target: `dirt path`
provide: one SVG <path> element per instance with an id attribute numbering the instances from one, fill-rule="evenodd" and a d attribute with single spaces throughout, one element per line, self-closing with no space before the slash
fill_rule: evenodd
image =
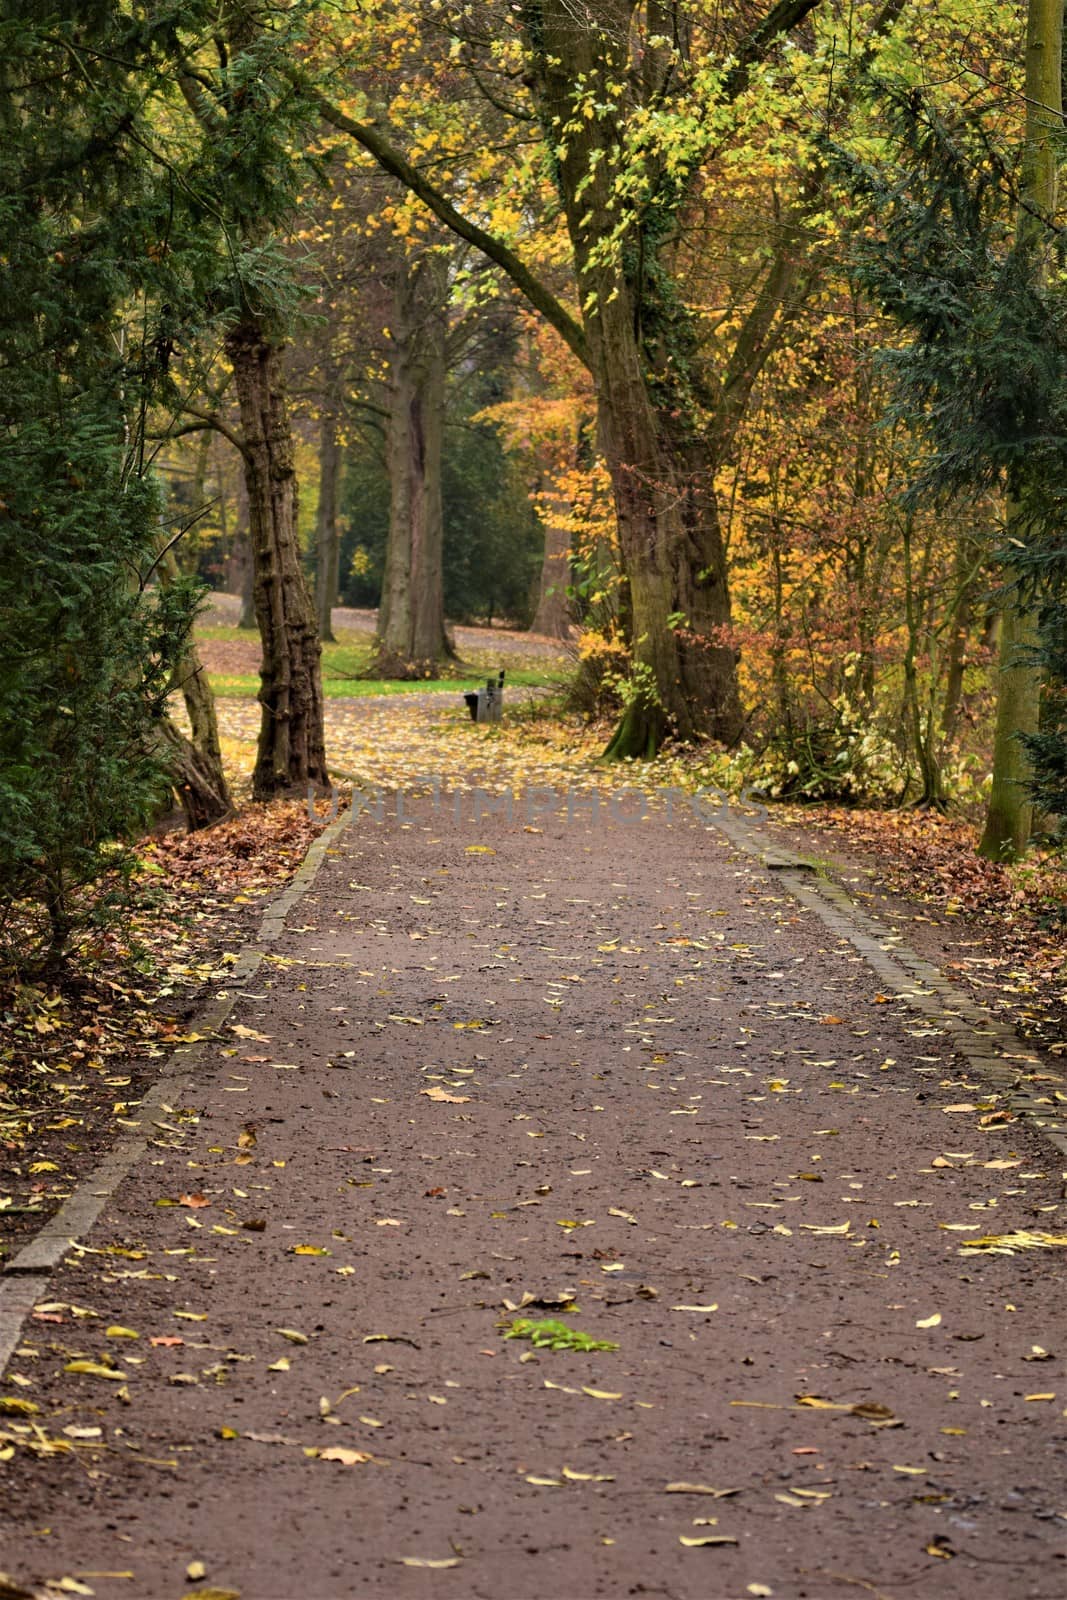
<path id="1" fill-rule="evenodd" d="M 251 982 L 196 1077 L 156 1121 L 151 1149 L 50 1283 L 8 1369 L 0 1486 L 0 1566 L 23 1585 L 73 1578 L 66 1592 L 166 1600 L 200 1589 L 252 1599 L 576 1600 L 651 1594 L 682 1600 L 870 1596 L 1050 1600 L 1064 1592 L 1063 1249 L 960 1256 L 969 1239 L 1019 1230 L 1064 1232 L 1060 1157 L 1027 1128 L 1000 1121 L 938 1027 L 883 990 L 863 959 L 719 833 L 679 809 L 626 823 L 582 797 L 566 812 L 473 819 L 471 796 L 434 812 L 429 797 L 356 818 Z M 541 1351 L 502 1332 L 514 1316 L 563 1319 L 618 1350 Z"/>

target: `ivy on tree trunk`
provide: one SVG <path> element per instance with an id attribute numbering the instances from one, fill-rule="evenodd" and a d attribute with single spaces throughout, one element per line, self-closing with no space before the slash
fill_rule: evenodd
<path id="1" fill-rule="evenodd" d="M 319 642 L 314 614 L 301 567 L 297 519 L 297 487 L 292 436 L 278 341 L 260 317 L 248 312 L 227 335 L 226 347 L 233 369 L 241 419 L 251 541 L 254 561 L 254 605 L 263 647 L 260 696 L 262 718 L 253 781 L 253 797 L 261 800 L 328 782 L 325 754 Z"/>

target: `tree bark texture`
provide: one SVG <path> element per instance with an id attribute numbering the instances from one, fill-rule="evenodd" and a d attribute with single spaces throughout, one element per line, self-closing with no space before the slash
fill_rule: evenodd
<path id="1" fill-rule="evenodd" d="M 231 814 L 233 809 L 223 766 L 214 693 L 191 636 L 176 669 L 176 682 L 182 693 L 190 723 L 191 739 L 186 737 L 167 718 L 163 731 L 175 787 L 183 806 L 189 831 L 207 827 Z M 167 549 L 161 558 L 160 577 L 164 584 L 173 582 L 179 575 L 178 562 L 172 549 Z"/>
<path id="2" fill-rule="evenodd" d="M 1064 11 L 1063 0 L 1028 0 L 1025 83 L 1026 119 L 1016 240 L 1019 251 L 1031 257 L 1035 278 L 1045 277 L 1055 237 L 1049 224 L 1055 219 L 1063 122 L 1062 71 Z M 994 744 L 993 783 L 979 853 L 992 860 L 1016 860 L 1026 851 L 1033 825 L 1033 809 L 1025 786 L 1030 767 L 1019 736 L 1038 732 L 1041 677 L 1025 656 L 1038 642 L 1037 618 L 1024 605 L 1010 599 L 1003 618 Z M 1008 504 L 1008 538 L 1025 545 L 1032 531 L 1020 507 Z"/>
<path id="3" fill-rule="evenodd" d="M 319 495 L 316 524 L 315 605 L 319 640 L 333 642 L 332 608 L 337 603 L 339 554 L 339 495 L 342 460 L 338 411 L 339 399 L 339 374 L 330 372 L 322 400 L 322 413 L 320 421 L 319 470 Z"/>
<path id="4" fill-rule="evenodd" d="M 387 451 L 390 485 L 390 515 L 376 643 L 375 675 L 403 679 L 435 676 L 442 660 L 455 654 L 445 628 L 443 592 L 443 510 L 441 481 L 448 326 L 448 290 L 443 261 L 433 257 L 405 268 L 397 278 L 393 298 L 388 402 Z"/>
<path id="5" fill-rule="evenodd" d="M 251 541 L 254 564 L 254 605 L 263 647 L 259 699 L 263 710 L 253 782 L 253 797 L 260 800 L 327 782 L 319 644 L 314 613 L 301 568 L 297 521 L 297 491 L 293 443 L 278 342 L 259 318 L 249 312 L 231 331 L 225 344 L 233 368 L 241 418 Z"/>

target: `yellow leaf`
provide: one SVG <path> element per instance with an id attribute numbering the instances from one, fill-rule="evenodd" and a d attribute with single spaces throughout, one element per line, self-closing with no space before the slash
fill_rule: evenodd
<path id="1" fill-rule="evenodd" d="M 932 1328 L 940 1325 L 942 1318 L 940 1313 L 934 1313 L 930 1317 L 916 1321 L 915 1327 L 922 1329 Z"/>
<path id="2" fill-rule="evenodd" d="M 736 1488 L 718 1489 L 706 1485 L 684 1481 L 675 1481 L 667 1484 L 663 1492 L 670 1493 L 680 1493 L 706 1495 L 716 1498 L 725 1498 L 741 1492 Z"/>
<path id="3" fill-rule="evenodd" d="M 308 1336 L 297 1330 L 279 1327 L 274 1330 L 290 1342 L 300 1345 L 304 1345 L 308 1343 Z"/>
<path id="4" fill-rule="evenodd" d="M 582 1386 L 582 1392 L 592 1398 L 604 1400 L 616 1400 L 622 1398 L 622 1392 L 618 1393 L 603 1391 L 586 1386 Z"/>
<path id="5" fill-rule="evenodd" d="M 206 1568 L 205 1563 L 201 1560 L 193 1560 L 187 1565 L 186 1572 L 186 1577 L 191 1580 L 195 1581 L 206 1577 Z"/>
<path id="6" fill-rule="evenodd" d="M 460 1104 L 469 1103 L 471 1097 L 450 1094 L 438 1085 L 432 1087 L 419 1092 L 421 1095 L 428 1098 L 437 1103 Z"/>
<path id="7" fill-rule="evenodd" d="M 64 1370 L 73 1373 L 100 1377 L 115 1381 L 124 1381 L 129 1375 L 121 1371 L 107 1367 L 99 1363 L 85 1359 L 76 1359 L 67 1363 Z"/>
<path id="8" fill-rule="evenodd" d="M 401 1564 L 410 1567 L 434 1570 L 442 1570 L 455 1567 L 460 1564 L 460 1557 L 453 1556 L 448 1558 L 436 1559 L 413 1557 L 400 1558 Z"/>
<path id="9" fill-rule="evenodd" d="M 738 1545 L 738 1540 L 733 1537 L 721 1535 L 704 1535 L 692 1537 L 681 1535 L 679 1539 L 680 1544 L 687 1548 Z"/>
<path id="10" fill-rule="evenodd" d="M 670 1308 L 675 1311 L 699 1313 L 710 1313 L 715 1311 L 719 1308 L 717 1302 L 704 1305 L 690 1304 L 677 1304 Z"/>
<path id="11" fill-rule="evenodd" d="M 137 1339 L 141 1336 L 135 1331 L 119 1325 L 111 1325 L 106 1330 L 105 1336 L 108 1338 L 121 1339 Z"/>
<path id="12" fill-rule="evenodd" d="M 374 1460 L 370 1453 L 338 1446 L 328 1448 L 319 1452 L 319 1459 L 326 1461 L 336 1462 L 347 1466 L 364 1463 Z"/>

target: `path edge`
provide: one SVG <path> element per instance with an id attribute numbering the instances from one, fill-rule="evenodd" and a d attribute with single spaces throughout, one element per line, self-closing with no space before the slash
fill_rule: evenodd
<path id="1" fill-rule="evenodd" d="M 118 1187 L 148 1148 L 151 1131 L 166 1112 L 168 1099 L 178 1080 L 196 1066 L 241 997 L 241 985 L 256 973 L 267 953 L 266 947 L 282 936 L 287 918 L 312 887 L 328 853 L 335 847 L 353 816 L 352 809 L 345 809 L 313 840 L 291 881 L 267 906 L 258 929 L 241 948 L 221 990 L 189 1020 L 188 1031 L 201 1037 L 191 1043 L 177 1046 L 164 1061 L 138 1106 L 138 1130 L 119 1139 L 39 1230 L 0 1270 L 0 1376 L 21 1339 L 24 1321 L 45 1288 L 52 1272 L 69 1248 L 87 1234 Z"/>
<path id="2" fill-rule="evenodd" d="M 936 965 L 904 944 L 883 921 L 859 906 L 842 885 L 820 876 L 808 861 L 784 848 L 735 810 L 718 812 L 713 825 L 746 854 L 752 855 L 794 899 L 816 915 L 830 931 L 850 942 L 881 981 L 897 990 L 898 997 L 923 1016 L 937 1022 L 974 1075 L 990 1089 L 1009 1098 L 1011 1110 L 1067 1163 L 1067 1108 L 1059 1114 L 1051 1096 L 1043 1096 L 1038 1085 L 1027 1081 L 1027 1069 L 1045 1065 L 1039 1056 L 1020 1040 L 1013 1027 L 990 1015 Z"/>

